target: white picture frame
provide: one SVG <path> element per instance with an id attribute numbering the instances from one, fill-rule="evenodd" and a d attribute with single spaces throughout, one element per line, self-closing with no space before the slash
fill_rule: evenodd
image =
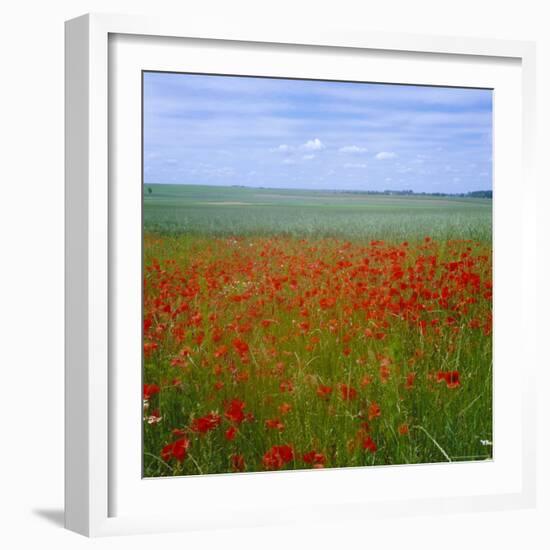
<path id="1" fill-rule="evenodd" d="M 112 15 L 86 15 L 66 22 L 66 466 L 65 516 L 67 529 L 89 536 L 128 534 L 300 521 L 360 519 L 365 513 L 385 516 L 529 507 L 535 504 L 535 413 L 534 348 L 528 328 L 535 308 L 528 273 L 535 260 L 534 236 L 536 190 L 532 175 L 534 147 L 535 93 L 535 48 L 533 43 L 482 39 L 304 29 L 299 35 L 283 29 L 215 29 L 172 20 Z M 342 469 L 327 476 L 328 496 L 317 495 L 311 472 L 194 477 L 185 489 L 206 495 L 205 502 L 181 507 L 177 514 L 152 516 L 139 513 L 140 498 L 159 498 L 158 487 L 169 500 L 182 489 L 177 480 L 137 480 L 134 466 L 123 467 L 133 455 L 123 455 L 121 441 L 129 420 L 119 410 L 126 401 L 116 370 L 118 352 L 132 341 L 114 333 L 125 303 L 118 303 L 117 280 L 124 265 L 132 265 L 138 250 L 127 261 L 117 242 L 127 242 L 121 219 L 135 224 L 137 210 L 117 199 L 118 187 L 111 184 L 123 175 L 132 180 L 135 173 L 121 168 L 130 164 L 136 150 L 130 146 L 109 150 L 132 106 L 115 114 L 117 71 L 136 71 L 147 56 L 149 37 L 163 42 L 142 69 L 155 69 L 161 54 L 167 68 L 178 40 L 208 41 L 214 50 L 247 47 L 248 70 L 260 74 L 251 63 L 269 51 L 276 64 L 278 47 L 297 60 L 307 49 L 308 55 L 378 53 L 395 58 L 395 68 L 403 74 L 386 80 L 410 83 L 405 60 L 421 56 L 442 66 L 453 65 L 447 76 L 427 66 L 424 83 L 452 83 L 450 72 L 466 74 L 468 63 L 479 64 L 476 78 L 490 86 L 492 77 L 498 80 L 511 114 L 497 120 L 494 139 L 500 143 L 495 160 L 495 174 L 505 178 L 517 177 L 522 183 L 515 186 L 515 197 L 505 190 L 495 201 L 495 222 L 500 236 L 495 245 L 496 270 L 510 268 L 508 279 L 496 277 L 495 323 L 516 314 L 521 317 L 517 342 L 511 343 L 503 321 L 500 341 L 512 347 L 495 351 L 495 362 L 523 358 L 519 378 L 512 380 L 506 368 L 495 386 L 496 410 L 503 411 L 499 404 L 516 390 L 521 416 L 510 420 L 518 440 L 495 456 L 491 471 L 464 466 L 462 476 L 488 482 L 476 492 L 460 481 L 447 495 L 440 482 L 450 475 L 447 465 L 378 468 L 368 475 L 365 468 Z M 251 507 L 242 502 L 216 506 L 208 515 L 203 510 L 210 492 L 217 490 L 258 497 Z M 282 491 L 292 490 L 310 492 L 312 503 L 306 509 L 284 508 Z M 218 57 L 213 61 L 195 51 L 192 66 L 206 72 L 231 61 Z M 506 234 L 511 207 L 522 204 L 518 235 Z M 506 235 L 521 251 L 521 263 L 515 269 L 504 251 Z M 351 495 L 352 488 L 360 488 L 366 474 L 375 496 L 367 498 L 361 490 Z M 380 498 L 373 487 L 391 484 L 396 479 L 389 499 Z M 511 287 L 518 288 L 516 298 L 509 297 L 509 308 L 499 306 Z M 400 485 L 413 487 L 415 482 L 433 490 L 401 490 Z M 504 413 L 495 419 L 497 428 L 508 420 Z M 260 499 L 267 490 L 275 496 L 267 503 Z M 495 66 L 494 76 L 484 76 L 485 68 Z M 124 480 L 124 469 L 133 472 L 134 479 Z M 335 489 L 348 486 L 347 497 Z M 515 92 L 506 95 L 507 81 Z M 113 43 L 117 57 L 112 59 Z M 248 513 L 235 514 L 237 508 Z"/>

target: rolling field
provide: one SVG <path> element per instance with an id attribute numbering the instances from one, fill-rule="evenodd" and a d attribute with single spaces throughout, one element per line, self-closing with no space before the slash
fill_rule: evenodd
<path id="1" fill-rule="evenodd" d="M 144 188 L 144 477 L 271 470 L 401 464 L 488 459 L 492 457 L 492 286 L 491 201 L 484 199 L 387 196 L 344 193 L 190 186 L 151 185 Z"/>
<path id="2" fill-rule="evenodd" d="M 167 185 L 147 185 L 144 194 L 144 232 L 153 232 L 217 236 L 278 234 L 291 236 L 314 237 L 326 236 L 359 239 L 388 239 L 392 240 L 419 239 L 426 235 L 439 239 L 464 238 L 487 242 L 491 240 L 491 221 L 492 201 L 487 199 L 421 196 L 393 196 L 279 189 L 253 189 L 249 188 Z"/>

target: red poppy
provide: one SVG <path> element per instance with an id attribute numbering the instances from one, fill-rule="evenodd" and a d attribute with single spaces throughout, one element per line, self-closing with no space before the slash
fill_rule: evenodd
<path id="1" fill-rule="evenodd" d="M 182 357 L 188 357 L 191 355 L 192 349 L 187 346 L 185 346 L 180 350 L 179 355 Z"/>
<path id="2" fill-rule="evenodd" d="M 177 460 L 178 462 L 182 462 L 186 457 L 190 442 L 188 438 L 181 438 L 172 443 L 168 444 L 162 449 L 161 454 L 162 459 L 167 462 L 173 459 Z"/>
<path id="3" fill-rule="evenodd" d="M 320 307 L 323 309 L 328 309 L 332 307 L 336 304 L 336 299 L 332 297 L 329 297 L 325 298 L 321 298 L 319 302 Z"/>
<path id="4" fill-rule="evenodd" d="M 321 385 L 317 388 L 317 392 L 316 392 L 318 396 L 324 399 L 328 399 L 333 391 L 332 387 L 327 386 L 323 385 Z"/>
<path id="5" fill-rule="evenodd" d="M 381 415 L 381 410 L 379 405 L 375 402 L 373 402 L 369 407 L 368 412 L 368 416 L 369 420 L 371 420 Z"/>
<path id="6" fill-rule="evenodd" d="M 405 389 L 410 390 L 414 387 L 414 382 L 416 377 L 416 373 L 414 372 L 409 372 L 407 376 L 405 385 Z"/>
<path id="7" fill-rule="evenodd" d="M 235 378 L 234 376 L 236 382 L 245 382 L 249 380 L 250 375 L 248 371 L 240 371 L 235 374 Z"/>
<path id="8" fill-rule="evenodd" d="M 245 412 L 244 414 L 245 403 L 238 399 L 233 399 L 230 403 L 225 412 L 225 417 L 230 421 L 239 424 L 245 419 Z"/>
<path id="9" fill-rule="evenodd" d="M 283 415 L 287 414 L 292 410 L 292 406 L 288 403 L 284 402 L 278 408 L 279 412 Z"/>
<path id="10" fill-rule="evenodd" d="M 385 384 L 389 380 L 391 372 L 389 366 L 385 365 L 382 365 L 379 370 L 379 371 L 381 382 Z"/>
<path id="11" fill-rule="evenodd" d="M 241 339 L 237 338 L 233 340 L 233 346 L 237 352 L 241 355 L 246 355 L 249 351 L 249 347 L 247 343 Z"/>
<path id="12" fill-rule="evenodd" d="M 214 354 L 215 357 L 217 358 L 225 356 L 228 352 L 228 349 L 226 345 L 220 345 L 216 350 Z"/>
<path id="13" fill-rule="evenodd" d="M 398 431 L 400 435 L 405 435 L 409 434 L 409 428 L 408 424 L 404 423 L 399 426 Z"/>
<path id="14" fill-rule="evenodd" d="M 352 387 L 350 387 L 344 384 L 343 383 L 340 387 L 342 398 L 344 400 L 354 400 L 357 396 L 357 391 Z"/>
<path id="15" fill-rule="evenodd" d="M 284 428 L 284 424 L 277 418 L 273 418 L 275 419 L 267 419 L 265 423 L 267 428 L 282 431 Z"/>
<path id="16" fill-rule="evenodd" d="M 222 420 L 220 415 L 216 413 L 208 413 L 207 415 L 194 419 L 191 425 L 191 430 L 197 432 L 202 433 L 206 433 L 214 429 L 219 426 Z"/>
<path id="17" fill-rule="evenodd" d="M 265 453 L 262 460 L 264 468 L 267 470 L 276 470 L 281 468 L 294 459 L 294 452 L 292 447 L 288 445 L 281 445 L 279 446 L 274 446 Z"/>
<path id="18" fill-rule="evenodd" d="M 151 398 L 154 395 L 160 392 L 160 387 L 156 384 L 144 384 L 143 387 L 143 399 L 147 400 Z"/>
<path id="19" fill-rule="evenodd" d="M 222 339 L 223 333 L 222 331 L 216 328 L 214 328 L 211 335 L 212 341 L 216 343 L 220 341 Z"/>
<path id="20" fill-rule="evenodd" d="M 143 326 L 144 332 L 146 332 L 151 328 L 152 324 L 152 319 L 150 318 L 144 318 L 144 321 Z"/>
<path id="21" fill-rule="evenodd" d="M 150 357 L 153 352 L 157 349 L 158 349 L 158 345 L 156 342 L 152 342 L 144 341 L 143 347 L 144 349 L 144 353 L 145 357 Z"/>
<path id="22" fill-rule="evenodd" d="M 235 438 L 237 433 L 237 429 L 233 426 L 230 426 L 226 431 L 224 435 L 226 440 L 231 441 Z"/>
<path id="23" fill-rule="evenodd" d="M 377 446 L 376 444 L 370 436 L 369 436 L 364 439 L 362 443 L 363 449 L 364 449 L 372 453 L 376 452 L 377 450 Z"/>
<path id="24" fill-rule="evenodd" d="M 304 454 L 303 457 L 304 462 L 310 464 L 316 468 L 323 468 L 326 462 L 326 458 L 323 454 L 313 450 Z"/>
<path id="25" fill-rule="evenodd" d="M 282 381 L 280 384 L 280 391 L 283 392 L 292 392 L 294 389 L 294 384 L 289 380 L 285 380 L 287 381 Z"/>
<path id="26" fill-rule="evenodd" d="M 366 386 L 372 383 L 373 379 L 373 377 L 369 375 L 365 375 L 362 379 L 361 382 L 361 386 L 365 387 Z"/>
<path id="27" fill-rule="evenodd" d="M 460 378 L 459 371 L 455 370 L 453 371 L 439 371 L 436 378 L 437 382 L 445 382 L 448 388 L 452 389 L 456 388 L 460 386 Z"/>

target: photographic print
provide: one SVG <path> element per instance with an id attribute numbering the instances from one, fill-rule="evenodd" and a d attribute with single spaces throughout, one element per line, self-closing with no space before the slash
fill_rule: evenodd
<path id="1" fill-rule="evenodd" d="M 492 258 L 493 134 L 491 89 L 176 73 L 144 71 L 142 75 L 143 143 L 143 477 L 155 477 L 472 461 L 492 459 Z"/>

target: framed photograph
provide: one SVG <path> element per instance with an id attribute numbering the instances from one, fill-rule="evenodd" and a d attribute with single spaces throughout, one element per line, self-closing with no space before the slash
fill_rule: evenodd
<path id="1" fill-rule="evenodd" d="M 532 43 L 359 32 L 304 31 L 301 35 L 259 28 L 235 31 L 127 16 L 87 15 L 66 23 L 66 528 L 90 536 L 302 521 L 361 519 L 368 515 L 398 515 L 529 507 L 535 500 L 534 355 L 530 326 L 534 305 L 528 272 L 533 263 L 535 184 L 531 177 L 534 109 L 534 47 Z"/>

